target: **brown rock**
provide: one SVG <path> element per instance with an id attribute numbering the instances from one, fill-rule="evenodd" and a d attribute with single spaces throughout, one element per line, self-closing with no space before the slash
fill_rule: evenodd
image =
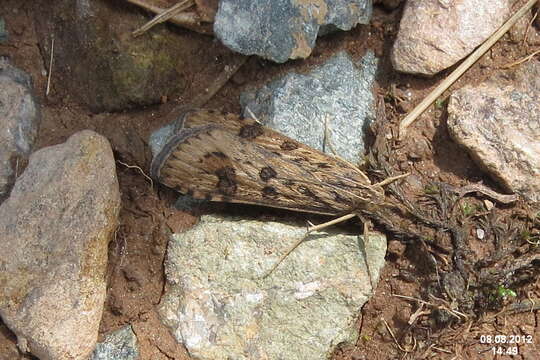
<path id="1" fill-rule="evenodd" d="M 28 167 L 15 183 L 11 195 L 0 207 L 0 270 L 0 315 L 7 326 L 17 335 L 19 346 L 23 351 L 29 351 L 42 360 L 84 359 L 91 353 L 96 342 L 105 294 L 105 278 L 108 242 L 117 225 L 120 199 L 112 151 L 107 140 L 94 132 L 86 130 L 73 135 L 66 143 L 42 149 L 31 155 Z"/>
<path id="2" fill-rule="evenodd" d="M 514 76 L 514 81 L 508 83 L 502 76 L 477 86 L 467 86 L 455 92 L 450 98 L 448 109 L 448 128 L 451 136 L 469 151 L 473 159 L 507 190 L 517 192 L 528 199 L 536 202 L 540 201 L 540 63 L 533 61 L 522 67 Z"/>
<path id="3" fill-rule="evenodd" d="M 35 5 L 41 10 L 36 12 L 36 32 L 42 53 L 45 59 L 49 59 L 51 51 L 51 37 L 55 38 L 54 49 L 54 78 L 52 90 L 50 97 L 61 99 L 68 95 L 95 112 L 123 110 L 134 107 L 160 103 L 162 95 L 170 96 L 186 86 L 186 80 L 182 72 L 183 67 L 192 65 L 184 63 L 190 59 L 191 44 L 187 44 L 183 35 L 176 36 L 163 26 L 157 26 L 145 35 L 134 38 L 129 34 L 149 20 L 139 11 L 130 11 L 118 2 L 105 1 L 61 0 L 52 2 L 41 0 Z"/>
<path id="4" fill-rule="evenodd" d="M 509 0 L 495 0 L 491 1 L 475 0 L 460 0 L 456 1 L 442 0 L 408 0 L 405 6 L 398 34 L 392 50 L 391 59 L 395 69 L 402 72 L 429 75 L 433 75 L 451 66 L 467 55 L 492 34 L 507 18 L 510 8 Z"/>

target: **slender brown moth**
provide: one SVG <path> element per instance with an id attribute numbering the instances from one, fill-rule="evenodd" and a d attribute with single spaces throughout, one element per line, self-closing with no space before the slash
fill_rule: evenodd
<path id="1" fill-rule="evenodd" d="M 309 147 L 262 125 L 252 119 L 210 110 L 186 111 L 178 120 L 175 133 L 155 157 L 151 166 L 151 175 L 165 185 L 197 199 L 252 204 L 304 212 L 330 215 L 342 217 L 331 222 L 309 229 L 308 232 L 351 218 L 358 214 L 385 207 L 386 201 L 382 183 L 372 184 L 367 176 L 352 164 Z M 299 244 L 301 239 L 279 260 L 272 270 Z"/>

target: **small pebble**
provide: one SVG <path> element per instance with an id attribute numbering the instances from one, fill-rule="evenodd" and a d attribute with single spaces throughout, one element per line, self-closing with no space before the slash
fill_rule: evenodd
<path id="1" fill-rule="evenodd" d="M 484 239 L 485 235 L 485 231 L 483 229 L 479 228 L 477 228 L 476 231 L 477 238 L 481 240 Z"/>

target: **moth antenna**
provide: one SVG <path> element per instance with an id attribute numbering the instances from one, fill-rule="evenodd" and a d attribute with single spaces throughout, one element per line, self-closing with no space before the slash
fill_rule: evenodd
<path id="1" fill-rule="evenodd" d="M 376 187 L 374 186 L 379 186 L 381 187 L 398 180 L 406 177 L 410 175 L 412 173 L 408 172 L 403 174 L 387 178 L 384 180 L 378 183 L 372 185 L 370 186 Z"/>
<path id="2" fill-rule="evenodd" d="M 261 278 L 264 279 L 271 275 L 276 268 L 302 243 L 312 232 L 321 230 L 328 227 L 345 221 L 357 216 L 356 214 L 351 213 L 330 221 L 314 226 L 310 226 L 305 234 L 288 248 L 279 258 L 272 266 Z"/>

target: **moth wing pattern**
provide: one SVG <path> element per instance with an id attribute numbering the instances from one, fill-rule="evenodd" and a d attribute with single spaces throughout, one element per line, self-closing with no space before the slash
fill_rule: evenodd
<path id="1" fill-rule="evenodd" d="M 178 124 L 176 133 L 153 160 L 151 172 L 154 177 L 168 186 L 192 197 L 210 200 L 252 204 L 320 214 L 339 215 L 353 211 L 364 202 L 373 202 L 384 198 L 384 194 L 372 188 L 369 180 L 363 173 L 347 162 L 320 152 L 259 124 L 254 120 L 208 110 L 185 112 Z"/>

